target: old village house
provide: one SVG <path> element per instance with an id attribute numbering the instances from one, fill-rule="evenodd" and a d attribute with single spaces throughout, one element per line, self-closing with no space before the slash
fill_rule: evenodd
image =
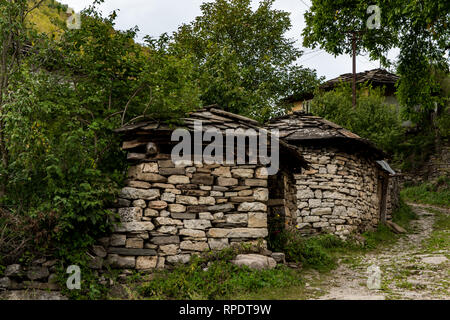
<path id="1" fill-rule="evenodd" d="M 186 263 L 192 254 L 212 250 L 218 250 L 240 243 L 258 244 L 264 247 L 270 229 L 279 225 L 307 234 L 329 232 L 344 237 L 353 232 L 361 232 L 375 227 L 382 220 L 390 217 L 391 207 L 388 192 L 389 179 L 388 166 L 382 162 L 384 154 L 369 142 L 346 130 L 323 119 L 299 113 L 272 120 L 266 128 L 280 130 L 280 169 L 276 175 L 267 175 L 265 167 L 260 162 L 253 164 L 215 164 L 184 162 L 173 164 L 170 153 L 177 142 L 170 141 L 174 128 L 155 121 L 139 123 L 118 129 L 123 138 L 123 149 L 127 151 L 130 164 L 127 184 L 122 190 L 115 209 L 121 220 L 112 236 L 99 240 L 107 252 L 106 263 L 117 268 L 135 268 L 141 270 L 167 266 L 179 262 Z M 195 121 L 201 121 L 203 131 L 214 128 L 222 132 L 230 129 L 253 130 L 260 139 L 261 126 L 256 121 L 221 110 L 215 105 L 189 114 L 182 122 L 181 126 L 193 131 Z M 97 256 L 95 266 L 100 269 L 104 261 Z M 204 142 L 202 150 L 209 144 Z"/>

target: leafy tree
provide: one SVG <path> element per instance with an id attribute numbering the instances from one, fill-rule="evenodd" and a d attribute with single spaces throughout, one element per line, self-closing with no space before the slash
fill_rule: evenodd
<path id="1" fill-rule="evenodd" d="M 0 4 L 0 148 L 2 169 L 8 166 L 9 161 L 5 139 L 4 124 L 4 106 L 8 96 L 11 92 L 11 81 L 18 75 L 24 57 L 27 45 L 36 37 L 36 33 L 27 25 L 26 19 L 29 14 L 41 5 L 42 1 L 13 0 L 15 1 L 1 1 Z M 6 173 L 2 170 L 0 185 L 0 193 L 4 195 L 5 189 L 5 182 L 7 179 Z"/>
<path id="2" fill-rule="evenodd" d="M 254 12 L 251 7 L 251 0 L 215 0 L 201 5 L 202 15 L 196 18 L 192 23 L 184 25 L 173 35 L 171 49 L 181 55 L 189 54 L 195 57 L 202 100 L 204 104 L 218 104 L 232 112 L 248 115 L 263 120 L 275 114 L 282 113 L 285 108 L 280 102 L 285 97 L 295 92 L 312 90 L 318 82 L 315 71 L 302 68 L 294 63 L 303 53 L 294 46 L 294 40 L 286 38 L 285 33 L 291 26 L 289 14 L 272 8 L 274 0 L 263 0 Z"/>
<path id="3" fill-rule="evenodd" d="M 135 44 L 134 39 L 137 30 L 114 31 L 115 12 L 106 18 L 101 17 L 94 6 L 82 12 L 82 28 L 77 30 L 67 30 L 62 22 L 60 27 L 64 30 L 59 37 L 49 37 L 47 33 L 36 37 L 9 84 L 8 98 L 3 101 L 2 115 L 4 140 L 9 162 L 2 168 L 7 177 L 6 192 L 1 200 L 15 215 L 31 216 L 50 233 L 50 239 L 33 249 L 50 245 L 56 246 L 63 255 L 76 248 L 84 248 L 103 232 L 111 227 L 111 213 L 106 210 L 112 203 L 122 181 L 126 167 L 125 158 L 119 147 L 119 138 L 112 130 L 131 121 L 153 117 L 158 119 L 179 117 L 201 105 L 192 61 L 189 56 L 179 57 L 168 52 L 167 39 L 148 40 L 145 46 Z M 41 223 L 51 215 L 57 217 L 51 226 Z"/>
<path id="4" fill-rule="evenodd" d="M 406 106 L 405 113 L 407 117 L 417 121 L 421 120 L 429 111 L 442 106 L 448 101 L 448 96 L 444 97 L 439 94 L 441 90 L 439 82 L 436 78 L 436 69 L 447 74 L 449 65 L 447 56 L 450 45 L 450 35 L 449 20 L 450 2 L 443 0 L 388 0 L 369 1 L 365 0 L 344 0 L 312 0 L 312 6 L 305 16 L 307 27 L 303 30 L 304 42 L 305 46 L 314 48 L 318 46 L 335 55 L 352 52 L 350 40 L 352 30 L 358 33 L 358 45 L 357 52 L 365 51 L 369 52 L 372 59 L 380 59 L 387 67 L 389 63 L 385 57 L 388 50 L 396 47 L 400 49 L 397 65 L 397 71 L 400 76 L 398 95 L 401 103 Z M 370 29 L 365 26 L 369 17 L 366 9 L 371 5 L 377 5 L 381 11 L 381 24 L 379 29 Z"/>

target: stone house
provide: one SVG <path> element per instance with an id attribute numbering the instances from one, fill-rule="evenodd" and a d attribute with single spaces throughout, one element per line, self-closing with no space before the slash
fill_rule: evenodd
<path id="1" fill-rule="evenodd" d="M 375 227 L 381 219 L 389 216 L 388 207 L 385 203 L 389 177 L 376 161 L 384 159 L 384 154 L 369 142 L 346 130 L 321 118 L 296 113 L 270 121 L 266 128 L 280 130 L 279 148 L 280 169 L 276 175 L 268 175 L 266 166 L 260 157 L 256 162 L 247 161 L 244 165 L 234 157 L 238 149 L 226 150 L 226 157 L 233 153 L 232 161 L 224 164 L 211 163 L 206 157 L 199 161 L 194 161 L 199 152 L 204 155 L 209 144 L 202 141 L 190 141 L 194 157 L 174 163 L 171 154 L 178 142 L 171 140 L 176 128 L 184 128 L 191 134 L 200 121 L 203 134 L 213 129 L 225 135 L 232 129 L 235 140 L 242 136 L 249 142 L 254 136 L 271 146 L 274 140 L 260 137 L 267 132 L 254 120 L 224 111 L 213 105 L 191 113 L 175 128 L 152 120 L 116 129 L 123 138 L 122 148 L 127 152 L 130 166 L 126 183 L 113 209 L 120 218 L 113 234 L 99 241 L 106 252 L 103 256 L 112 267 L 143 270 L 172 265 L 179 262 L 186 263 L 192 254 L 245 243 L 267 247 L 266 240 L 270 230 L 279 227 L 297 229 L 303 233 L 330 232 L 344 237 L 352 232 L 360 232 Z M 246 147 L 245 152 L 248 161 L 255 150 Z M 104 261 L 97 258 L 96 266 L 100 268 Z M 224 145 L 223 140 L 218 145 Z"/>
<path id="2" fill-rule="evenodd" d="M 278 174 L 269 177 L 269 220 L 275 216 L 280 216 L 286 225 L 294 227 L 304 234 L 312 234 L 322 232 L 332 233 L 344 237 L 354 232 L 359 233 L 374 229 L 380 222 L 391 218 L 391 213 L 399 199 L 395 196 L 391 196 L 389 191 L 398 192 L 394 178 L 395 173 L 383 159 L 387 156 L 369 141 L 337 125 L 322 118 L 301 112 L 294 113 L 274 119 L 267 124 L 267 129 L 279 129 L 280 138 L 297 150 L 308 163 L 309 168 L 298 173 L 293 172 L 281 161 L 281 169 Z"/>
<path id="3" fill-rule="evenodd" d="M 385 102 L 398 107 L 398 101 L 395 94 L 396 90 L 396 83 L 400 77 L 383 69 L 378 68 L 358 73 L 356 73 L 356 84 L 358 85 L 366 83 L 371 85 L 374 88 L 384 88 L 384 92 Z M 296 94 L 289 96 L 284 101 L 293 105 L 293 111 L 297 111 L 310 112 L 311 102 L 314 97 L 314 92 L 305 92 L 307 93 Z M 318 87 L 324 91 L 329 91 L 334 89 L 341 83 L 352 83 L 353 73 L 346 73 L 325 82 Z"/>
<path id="4" fill-rule="evenodd" d="M 130 164 L 126 185 L 121 192 L 115 209 L 121 220 L 112 236 L 101 240 L 108 253 L 107 260 L 114 267 L 125 268 L 148 269 L 181 262 L 187 262 L 192 254 L 209 250 L 218 250 L 241 243 L 247 243 L 266 247 L 267 228 L 268 177 L 266 167 L 257 162 L 252 164 L 238 164 L 237 158 L 233 157 L 233 162 L 225 164 L 207 164 L 206 160 L 196 163 L 192 158 L 174 163 L 170 154 L 178 141 L 173 142 L 171 138 L 175 128 L 156 122 L 142 122 L 115 130 L 123 136 L 123 150 L 127 151 Z M 186 118 L 182 119 L 180 126 L 193 134 L 195 125 L 200 122 L 203 134 L 213 129 L 225 134 L 226 130 L 233 130 L 237 140 L 241 134 L 248 139 L 251 132 L 259 138 L 260 125 L 254 120 L 230 113 L 211 106 L 192 113 Z M 306 167 L 306 162 L 293 148 L 281 141 L 282 154 L 292 159 L 292 167 L 301 166 Z M 192 141 L 192 148 L 195 159 L 198 142 Z M 210 142 L 201 143 L 200 154 Z M 249 157 L 250 148 L 245 148 L 246 156 Z"/>

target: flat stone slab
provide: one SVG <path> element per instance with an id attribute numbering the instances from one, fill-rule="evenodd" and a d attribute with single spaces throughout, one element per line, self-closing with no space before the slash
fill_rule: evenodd
<path id="1" fill-rule="evenodd" d="M 116 248 L 112 247 L 108 249 L 108 253 L 117 254 L 125 256 L 154 256 L 156 255 L 156 251 L 152 249 L 142 249 L 122 248 Z"/>
<path id="2" fill-rule="evenodd" d="M 235 259 L 230 262 L 238 266 L 243 266 L 243 265 L 247 266 L 252 269 L 260 270 L 265 269 L 272 269 L 276 267 L 277 263 L 273 258 L 262 255 L 256 254 L 238 254 Z"/>
<path id="3" fill-rule="evenodd" d="M 444 256 L 429 256 L 427 257 L 421 257 L 422 261 L 423 262 L 429 264 L 440 264 L 445 262 L 449 260 Z"/>
<path id="4" fill-rule="evenodd" d="M 5 300 L 68 300 L 68 298 L 64 296 L 59 292 L 52 291 L 52 292 L 41 290 L 15 290 L 13 291 L 0 292 L 0 299 Z"/>

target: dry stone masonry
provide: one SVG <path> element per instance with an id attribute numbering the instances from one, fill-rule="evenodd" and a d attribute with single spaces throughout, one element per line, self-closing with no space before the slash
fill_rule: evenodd
<path id="1" fill-rule="evenodd" d="M 212 250 L 221 250 L 227 247 L 243 244 L 250 244 L 265 249 L 268 234 L 267 219 L 267 203 L 269 199 L 267 168 L 259 164 L 237 164 L 236 158 L 233 164 L 211 164 L 189 160 L 174 163 L 171 158 L 171 152 L 175 144 L 170 138 L 174 128 L 163 124 L 151 122 L 124 127 L 118 130 L 124 137 L 123 149 L 127 151 L 130 164 L 126 186 L 122 189 L 116 204 L 116 208 L 111 209 L 117 214 L 119 220 L 114 232 L 110 237 L 101 239 L 101 246 L 106 252 L 105 257 L 96 257 L 99 268 L 106 264 L 114 268 L 122 268 L 144 270 L 167 267 L 179 263 L 187 263 L 192 255 Z M 232 129 L 258 129 L 256 121 L 216 109 L 212 106 L 193 113 L 184 120 L 187 130 L 193 131 L 194 120 L 201 121 L 203 131 L 212 128 L 221 130 Z"/>
<path id="2" fill-rule="evenodd" d="M 115 233 L 109 238 L 107 262 L 113 267 L 124 268 L 149 269 L 179 262 L 187 262 L 192 254 L 212 250 L 220 250 L 233 244 L 246 243 L 256 244 L 267 236 L 267 204 L 268 198 L 267 177 L 264 173 L 264 168 L 253 165 L 228 166 L 200 164 L 188 166 L 176 166 L 170 159 L 145 162 L 132 166 L 129 171 L 127 186 L 122 189 L 116 210 L 121 222 L 116 228 Z"/>
<path id="3" fill-rule="evenodd" d="M 310 115 L 300 112 L 295 113 L 272 120 L 267 126 L 268 129 L 278 129 L 282 139 L 295 148 L 309 164 L 309 168 L 303 169 L 299 172 L 293 172 L 290 165 L 284 165 L 285 170 L 273 179 L 269 179 L 270 197 L 284 198 L 283 209 L 287 226 L 299 230 L 302 234 L 309 235 L 325 232 L 330 233 L 346 238 L 353 233 L 359 233 L 375 229 L 380 221 L 392 218 L 392 212 L 398 204 L 398 184 L 395 178 L 376 161 L 384 159 L 385 155 L 368 141 L 345 129 L 320 117 Z M 269 221 L 273 216 L 280 210 L 270 210 L 269 215 Z M 296 200 L 296 209 L 291 206 L 294 192 Z M 272 182 L 284 180 L 283 186 Z"/>
<path id="4" fill-rule="evenodd" d="M 323 148 L 301 147 L 302 153 L 306 160 L 310 162 L 311 166 L 309 170 L 305 170 L 300 174 L 295 175 L 295 182 L 297 190 L 297 204 L 298 208 L 295 227 L 303 233 L 314 233 L 323 232 L 332 233 L 342 236 L 346 236 L 353 232 L 363 232 L 375 228 L 379 221 L 379 200 L 377 194 L 377 168 L 369 161 L 363 158 L 341 152 L 333 148 Z"/>

